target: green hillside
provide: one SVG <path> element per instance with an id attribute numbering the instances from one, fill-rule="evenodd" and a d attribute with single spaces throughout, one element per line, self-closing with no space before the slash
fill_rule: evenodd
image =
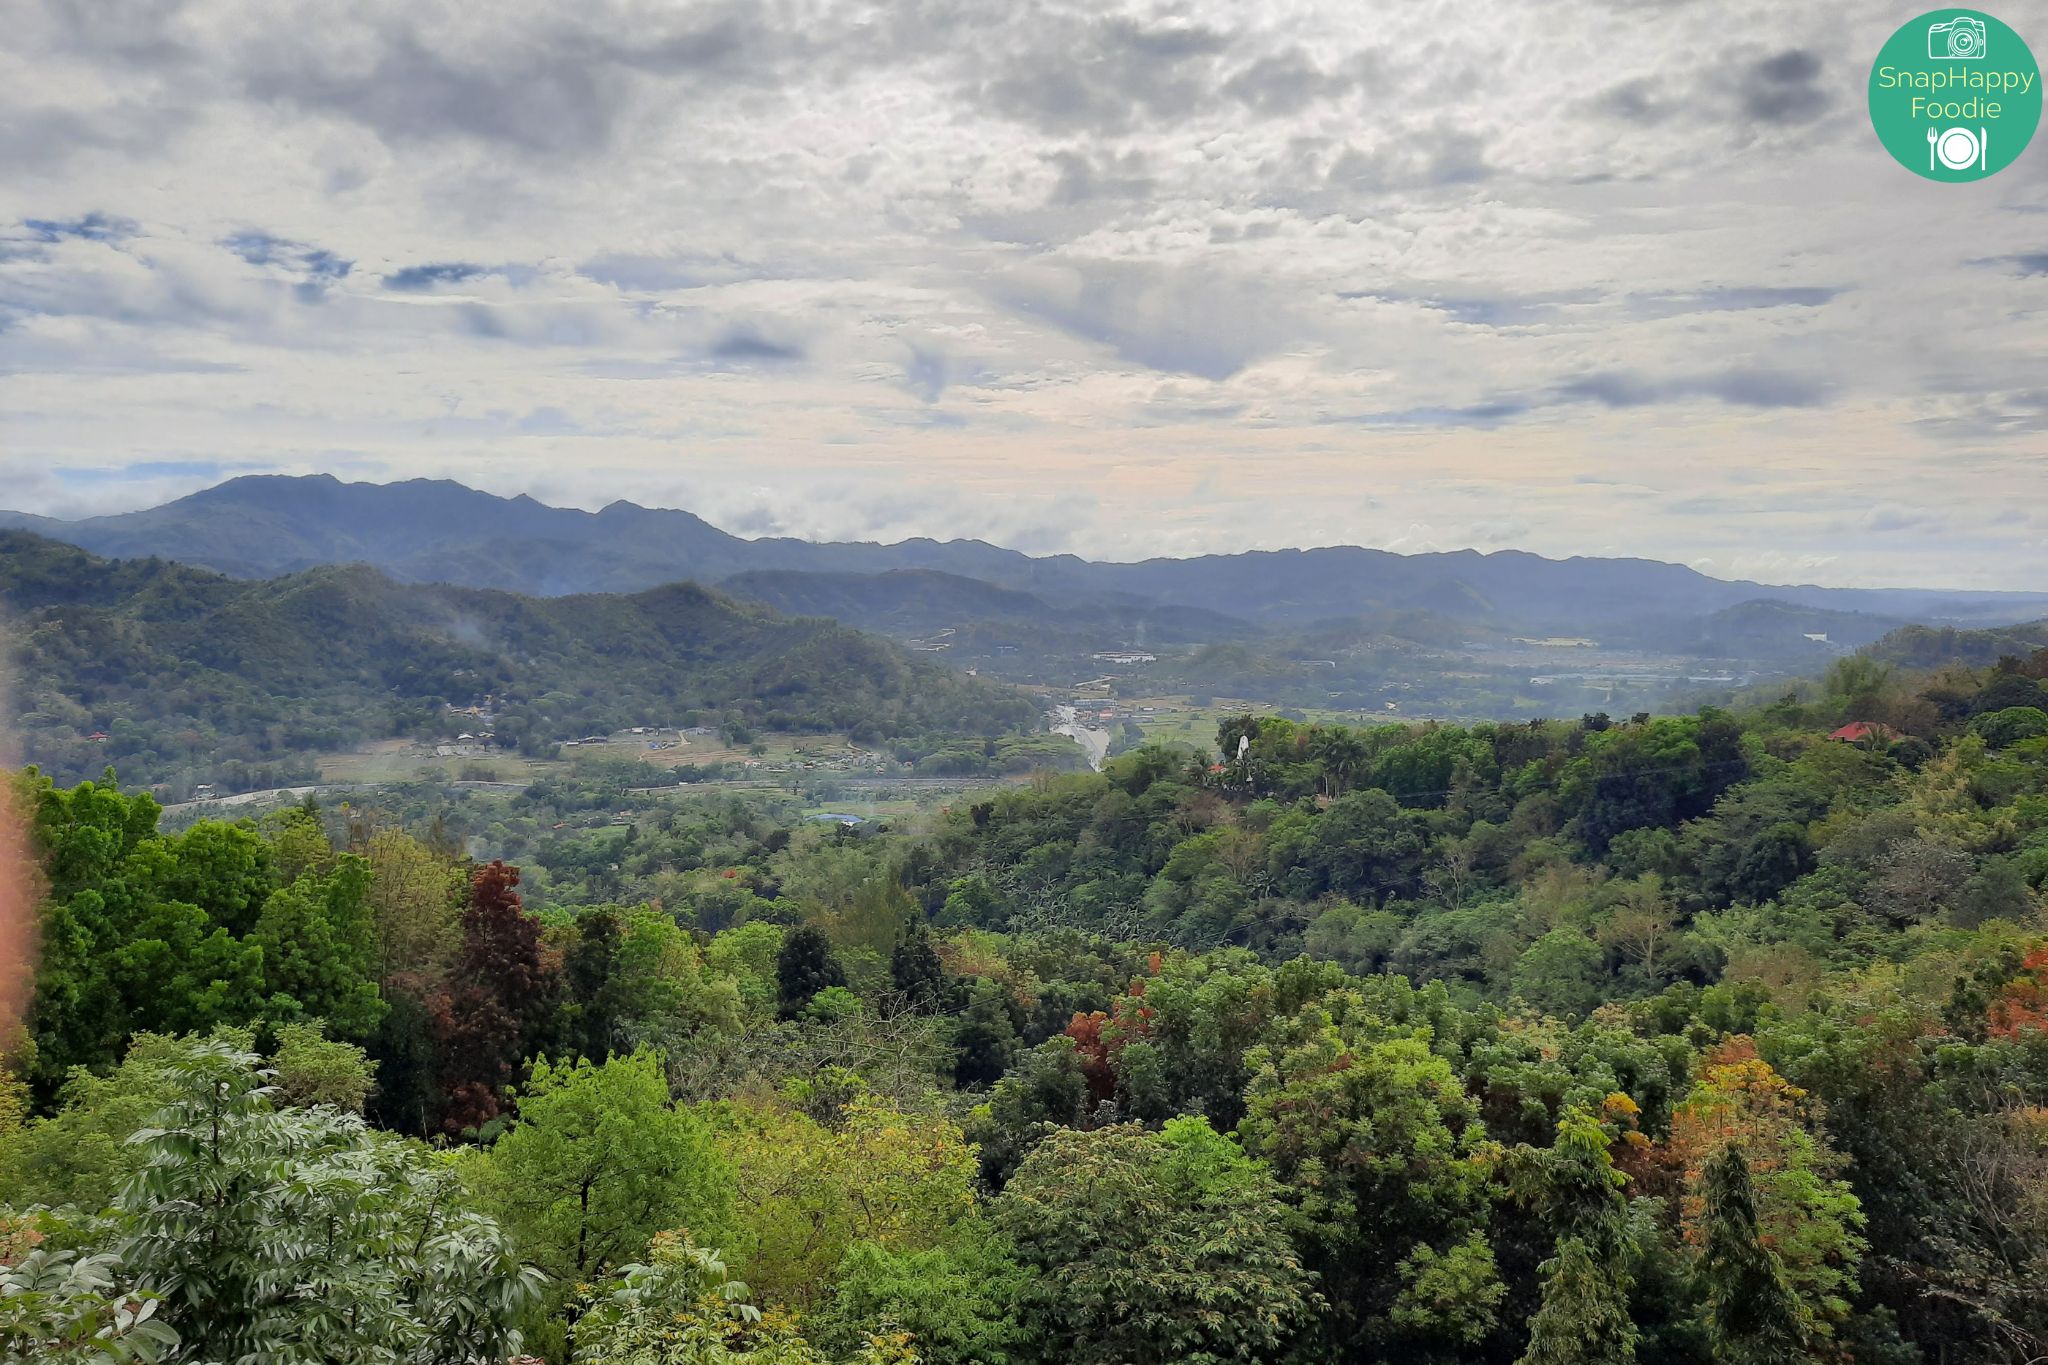
<path id="1" fill-rule="evenodd" d="M 161 561 L 108 561 L 22 532 L 0 533 L 0 597 L 13 619 L 18 672 L 15 695 L 26 759 L 67 778 L 96 772 L 111 762 L 136 781 L 205 772 L 235 784 L 302 772 L 308 755 L 387 736 L 443 734 L 447 706 L 489 703 L 497 743 L 535 753 L 582 734 L 641 724 L 711 724 L 795 732 L 840 731 L 866 742 L 993 736 L 1034 726 L 1035 704 L 1017 692 L 954 672 L 879 639 L 822 620 L 791 619 L 689 583 L 635 593 L 536 599 L 498 591 L 401 584 L 363 566 L 329 567 L 251 584 Z"/>
<path id="2" fill-rule="evenodd" d="M 1968 630 L 1911 625 L 1896 630 L 1874 644 L 1868 652 L 1881 661 L 1911 668 L 1930 668 L 1953 664 L 1975 667 L 1987 667 L 2006 657 L 2023 658 L 2048 645 L 2048 621 L 1996 629 Z"/>

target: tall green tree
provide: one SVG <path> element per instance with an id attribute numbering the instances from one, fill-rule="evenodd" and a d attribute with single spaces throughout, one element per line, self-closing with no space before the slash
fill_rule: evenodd
<path id="1" fill-rule="evenodd" d="M 1050 1365 L 1205 1365 L 1276 1357 L 1315 1307 L 1312 1281 L 1285 1230 L 1286 1212 L 1268 1171 L 1199 1118 L 1172 1120 L 1161 1134 L 1125 1124 L 1088 1133 L 1056 1130 L 1035 1148 L 990 1210 L 992 1225 L 1013 1241 L 1019 1262 L 1033 1274 L 1020 1294 L 1017 1308 L 1026 1336 L 1022 1357 Z"/>
<path id="2" fill-rule="evenodd" d="M 1630 1313 L 1631 1260 L 1635 1252 L 1623 1190 L 1627 1178 L 1613 1167 L 1606 1134 L 1591 1114 L 1575 1109 L 1559 1122 L 1555 1145 L 1538 1156 L 1542 1211 L 1557 1235 L 1556 1253 L 1543 1264 L 1542 1304 L 1530 1325 L 1530 1341 L 1519 1365 L 1625 1365 L 1634 1360 L 1639 1333 Z"/>
<path id="3" fill-rule="evenodd" d="M 309 870 L 267 898 L 250 938 L 263 952 L 267 1017 L 280 1020 L 320 1017 L 343 1040 L 369 1038 L 387 1009 L 377 985 L 374 925 L 364 898 L 370 879 L 370 866 L 360 857 L 342 855 L 325 871 Z"/>
<path id="4" fill-rule="evenodd" d="M 799 925 L 785 936 L 776 960 L 779 1012 L 783 1019 L 797 1018 L 820 991 L 847 985 L 846 974 L 824 933 L 812 925 Z"/>
<path id="5" fill-rule="evenodd" d="M 71 1251 L 36 1247 L 12 1262 L 0 1261 L 0 1362 L 39 1362 L 43 1365 L 151 1365 L 173 1353 L 179 1342 L 177 1332 L 155 1316 L 162 1300 L 156 1294 L 125 1282 L 119 1257 L 109 1252 L 80 1257 Z"/>
<path id="6" fill-rule="evenodd" d="M 1394 1313 L 1408 1285 L 1400 1270 L 1426 1248 L 1440 1256 L 1486 1226 L 1493 1195 L 1484 1126 L 1456 1071 L 1417 1034 L 1392 1029 L 1357 994 L 1346 991 L 1304 1009 L 1273 1042 L 1252 1050 L 1246 1114 L 1238 1129 L 1248 1151 L 1270 1163 L 1305 1232 L 1305 1243 L 1332 1307 L 1316 1322 L 1334 1359 L 1367 1360 L 1420 1347 Z M 1472 1311 L 1483 1311 L 1488 1291 L 1478 1283 Z"/>
<path id="7" fill-rule="evenodd" d="M 133 1033 L 201 1031 L 252 1017 L 264 990 L 261 950 L 238 936 L 272 888 L 260 840 L 219 826 L 197 826 L 181 838 L 165 839 L 155 831 L 160 808 L 148 794 L 125 795 L 110 778 L 64 790 L 31 768 L 19 780 L 17 808 L 31 813 L 31 841 L 40 863 L 45 892 L 40 905 L 40 954 L 28 1024 L 33 1047 L 30 1077 L 38 1100 L 49 1103 L 73 1067 L 113 1068 Z"/>
<path id="8" fill-rule="evenodd" d="M 920 923 L 902 936 L 893 949 L 890 966 L 892 983 L 897 994 L 914 1009 L 931 1012 L 940 1009 L 946 1002 L 947 985 L 945 972 L 927 929 Z"/>
<path id="9" fill-rule="evenodd" d="M 741 1015 L 741 993 L 732 978 L 709 974 L 697 944 L 665 913 L 643 906 L 621 910 L 601 906 L 579 915 L 573 927 L 573 940 L 565 955 L 564 977 L 571 999 L 570 1035 L 583 1055 L 596 1059 L 648 1045 L 668 1052 L 699 1032 L 737 1030 Z"/>
<path id="10" fill-rule="evenodd" d="M 562 1304 L 575 1284 L 594 1280 L 645 1255 L 656 1232 L 682 1228 L 715 1243 L 729 1224 L 730 1174 L 706 1126 L 691 1111 L 672 1105 L 659 1058 L 645 1050 L 599 1063 L 584 1059 L 558 1064 L 539 1061 L 517 1099 L 517 1121 L 470 1165 L 469 1182 L 483 1206 L 500 1220 L 524 1257 L 551 1277 L 550 1303 Z"/>
<path id="11" fill-rule="evenodd" d="M 717 1253 L 699 1246 L 686 1236 L 665 1234 L 658 1238 L 647 1261 L 630 1265 L 583 1297 L 573 1356 L 574 1365 L 831 1365 L 785 1314 L 766 1315 L 749 1302 L 750 1287 L 734 1278 Z M 872 1331 L 844 1361 L 844 1365 L 919 1365 L 919 1356 L 902 1333 Z"/>
<path id="12" fill-rule="evenodd" d="M 1806 1312 L 1787 1278 L 1782 1261 L 1764 1241 L 1758 1222 L 1756 1193 L 1742 1145 L 1729 1142 L 1709 1162 L 1704 1170 L 1701 1230 L 1704 1241 L 1696 1267 L 1704 1297 L 1703 1315 L 1716 1360 L 1733 1365 L 1800 1365 L 1815 1358 L 1809 1349 L 1810 1333 Z"/>

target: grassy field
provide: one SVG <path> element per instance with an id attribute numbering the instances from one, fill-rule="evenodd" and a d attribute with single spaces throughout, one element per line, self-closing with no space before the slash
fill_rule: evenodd
<path id="1" fill-rule="evenodd" d="M 572 770 L 579 758 L 638 759 L 653 769 L 719 763 L 754 763 L 761 767 L 811 772 L 802 764 L 845 762 L 856 753 L 843 736 L 764 735 L 758 753 L 729 745 L 716 736 L 695 737 L 674 748 L 651 751 L 641 737 L 624 736 L 609 744 L 563 748 L 561 759 L 538 760 L 498 751 L 476 756 L 437 756 L 432 745 L 401 739 L 377 741 L 351 752 L 323 756 L 319 761 L 320 780 L 335 783 L 371 783 L 407 780 L 426 774 L 452 780 L 525 781 Z"/>
<path id="2" fill-rule="evenodd" d="M 451 780 L 529 781 L 550 771 L 560 771 L 562 763 L 525 759 L 515 755 L 497 754 L 486 757 L 435 757 L 432 747 L 405 740 L 378 741 L 352 752 L 323 756 L 319 761 L 320 780 L 333 783 L 376 783 L 414 779 L 425 773 Z"/>
<path id="3" fill-rule="evenodd" d="M 744 762 L 750 759 L 765 765 L 848 759 L 858 752 L 844 736 L 767 734 L 760 738 L 761 753 L 755 753 L 747 746 L 732 746 L 716 735 L 689 738 L 678 747 L 657 751 L 618 741 L 595 751 L 612 756 L 636 757 L 654 766 L 705 765 L 722 762 Z"/>

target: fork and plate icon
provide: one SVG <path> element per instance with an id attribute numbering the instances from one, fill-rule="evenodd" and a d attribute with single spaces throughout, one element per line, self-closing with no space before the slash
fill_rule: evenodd
<path id="1" fill-rule="evenodd" d="M 1988 155 L 1988 130 L 1981 127 L 1975 130 L 1963 127 L 1953 127 L 1941 131 L 1931 127 L 1927 131 L 1930 172 L 1940 166 L 1955 172 L 1975 166 L 1980 170 L 1986 169 Z"/>

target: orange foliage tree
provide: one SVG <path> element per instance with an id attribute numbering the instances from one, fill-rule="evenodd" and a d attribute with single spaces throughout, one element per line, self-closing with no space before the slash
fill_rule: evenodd
<path id="1" fill-rule="evenodd" d="M 1847 1315 L 1859 1263 L 1868 1246 L 1861 1232 L 1864 1220 L 1859 1201 L 1837 1174 L 1843 1161 L 1826 1143 L 1822 1102 L 1785 1079 L 1759 1055 L 1750 1037 L 1738 1036 L 1703 1055 L 1696 1087 L 1673 1116 L 1667 1159 L 1682 1173 L 1681 1219 L 1687 1243 L 1698 1251 L 1705 1239 L 1705 1175 L 1714 1158 L 1731 1146 L 1739 1146 L 1748 1164 L 1757 1195 L 1757 1221 L 1762 1241 L 1783 1261 L 1786 1273 L 1814 1327 L 1822 1333 Z"/>

